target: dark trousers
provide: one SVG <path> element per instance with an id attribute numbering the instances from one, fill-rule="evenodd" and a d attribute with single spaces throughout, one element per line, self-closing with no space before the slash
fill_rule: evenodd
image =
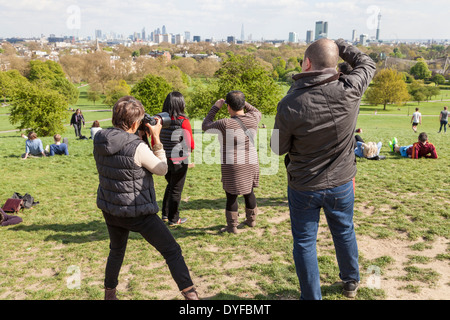
<path id="1" fill-rule="evenodd" d="M 181 199 L 181 197 L 185 182 L 188 168 L 188 164 L 186 163 L 174 164 L 171 159 L 167 159 L 168 165 L 168 171 L 165 177 L 168 184 L 167 185 L 164 196 L 162 206 L 162 216 L 168 217 L 168 220 L 175 223 L 179 220 L 179 206 Z"/>
<path id="2" fill-rule="evenodd" d="M 73 125 L 75 132 L 76 137 L 80 137 L 81 135 L 81 131 L 82 123 L 74 123 Z"/>
<path id="3" fill-rule="evenodd" d="M 226 205 L 226 210 L 235 212 L 238 211 L 238 203 L 237 198 L 238 200 L 238 195 L 234 195 L 227 192 L 226 193 L 227 200 Z M 246 209 L 252 209 L 256 208 L 257 204 L 255 195 L 252 189 L 252 192 L 248 194 L 244 195 L 245 205 Z"/>
<path id="4" fill-rule="evenodd" d="M 439 132 L 441 132 L 443 126 L 444 130 L 445 133 L 447 131 L 447 127 L 446 129 L 448 122 L 449 121 L 442 121 L 441 119 L 440 124 Z"/>
<path id="5" fill-rule="evenodd" d="M 103 211 L 103 213 L 110 237 L 110 251 L 107 262 L 105 272 L 105 279 L 104 284 L 106 288 L 114 288 L 117 286 L 119 273 L 122 265 L 126 249 L 129 231 L 140 233 L 144 238 L 148 242 L 160 252 L 164 258 L 175 281 L 180 291 L 193 285 L 189 272 L 182 255 L 182 250 L 164 223 L 156 214 L 152 214 L 133 218 L 123 218 L 115 217 Z"/>

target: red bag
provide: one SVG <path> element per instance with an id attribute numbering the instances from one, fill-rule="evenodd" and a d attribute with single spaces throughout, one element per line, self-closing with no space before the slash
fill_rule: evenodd
<path id="1" fill-rule="evenodd" d="M 4 205 L 3 204 L 2 210 L 6 212 L 18 212 L 22 207 L 23 209 L 23 201 L 24 200 L 20 199 L 9 198 Z"/>

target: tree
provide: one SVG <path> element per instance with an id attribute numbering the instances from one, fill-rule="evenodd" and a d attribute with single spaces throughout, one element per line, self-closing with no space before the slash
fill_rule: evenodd
<path id="1" fill-rule="evenodd" d="M 258 108 L 263 114 L 275 114 L 277 105 L 282 96 L 282 92 L 281 88 L 273 79 L 269 70 L 253 56 L 232 55 L 215 74 L 218 80 L 218 97 L 225 97 L 227 93 L 233 90 L 239 90 L 244 93 L 248 102 Z"/>
<path id="2" fill-rule="evenodd" d="M 49 60 L 43 62 L 39 60 L 30 61 L 30 72 L 28 78 L 30 81 L 38 85 L 42 88 L 47 88 L 49 87 L 57 91 L 66 99 L 69 104 L 74 104 L 78 101 L 79 93 L 78 89 L 67 79 L 61 65 L 53 61 Z"/>
<path id="3" fill-rule="evenodd" d="M 190 93 L 186 98 L 187 112 L 190 118 L 203 118 L 207 113 L 212 105 L 217 101 L 218 93 L 218 89 L 217 80 L 211 80 L 206 84 L 202 84 L 196 85 Z"/>
<path id="4" fill-rule="evenodd" d="M 10 70 L 5 72 L 0 72 L 0 99 L 2 96 L 6 102 L 6 97 L 11 98 L 17 91 L 24 87 L 28 85 L 29 83 L 28 79 L 23 76 L 16 70 Z"/>
<path id="5" fill-rule="evenodd" d="M 432 78 L 431 80 L 435 83 L 436 86 L 439 86 L 440 84 L 444 84 L 445 82 L 446 81 L 444 76 L 440 74 L 435 74 Z"/>
<path id="6" fill-rule="evenodd" d="M 440 93 L 440 89 L 438 87 L 425 85 L 423 80 L 413 80 L 409 87 L 409 92 L 413 99 L 413 100 L 418 102 L 419 105 L 420 101 L 428 100 L 433 96 L 437 95 Z"/>
<path id="7" fill-rule="evenodd" d="M 430 78 L 432 74 L 428 67 L 427 63 L 422 59 L 418 59 L 420 60 L 412 67 L 411 66 L 410 74 L 414 76 L 417 79 L 425 79 Z"/>
<path id="8" fill-rule="evenodd" d="M 383 104 L 386 111 L 386 104 L 396 103 L 399 104 L 405 102 L 409 100 L 409 96 L 406 83 L 404 82 L 402 74 L 393 69 L 383 69 L 374 77 L 372 86 L 367 90 L 367 99 L 370 103 L 375 104 Z"/>
<path id="9" fill-rule="evenodd" d="M 101 96 L 100 92 L 95 90 L 90 89 L 90 90 L 87 91 L 87 97 L 88 101 L 92 101 L 94 104 L 95 106 L 95 102 L 100 100 Z"/>
<path id="10" fill-rule="evenodd" d="M 119 99 L 124 96 L 130 95 L 131 88 L 130 87 L 126 82 L 125 80 L 111 80 L 106 83 L 105 88 L 105 92 L 106 96 L 104 102 L 106 104 L 112 108 L 117 101 Z"/>
<path id="11" fill-rule="evenodd" d="M 164 78 L 150 74 L 144 78 L 140 81 L 132 88 L 131 93 L 134 97 L 142 102 L 147 113 L 152 114 L 152 115 L 161 112 L 163 104 L 168 94 L 172 91 L 172 87 Z"/>
<path id="12" fill-rule="evenodd" d="M 14 94 L 11 104 L 12 104 L 9 121 L 14 125 L 18 124 L 17 129 L 28 129 L 29 132 L 34 131 L 41 136 L 50 136 L 57 133 L 61 134 L 65 131 L 64 122 L 67 122 L 69 115 L 66 111 L 68 108 L 68 102 L 61 94 L 54 90 L 49 88 L 42 88 L 39 86 L 32 83 L 23 87 Z"/>

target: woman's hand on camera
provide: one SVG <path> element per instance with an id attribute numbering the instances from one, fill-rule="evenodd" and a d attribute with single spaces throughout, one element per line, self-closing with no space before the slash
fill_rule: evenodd
<path id="1" fill-rule="evenodd" d="M 148 129 L 147 134 L 148 136 L 152 136 L 154 140 L 154 141 L 156 144 L 158 140 L 159 141 L 160 134 L 162 127 L 162 123 L 160 118 L 156 118 L 157 123 L 153 126 L 152 126 L 148 123 L 145 124 Z"/>

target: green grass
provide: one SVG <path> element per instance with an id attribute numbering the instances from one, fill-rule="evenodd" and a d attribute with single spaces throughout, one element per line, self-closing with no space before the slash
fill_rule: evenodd
<path id="1" fill-rule="evenodd" d="M 71 128 L 62 135 L 69 138 L 70 157 L 60 156 L 22 160 L 18 157 L 24 152 L 24 139 L 16 132 L 0 134 L 0 174 L 2 181 L 0 200 L 4 202 L 15 192 L 31 194 L 40 203 L 32 209 L 20 213 L 24 220 L 23 224 L 0 228 L 1 249 L 0 254 L 0 299 L 102 299 L 104 271 L 108 251 L 109 237 L 100 211 L 96 206 L 96 194 L 98 178 L 92 153 L 92 140 L 77 141 Z M 281 156 L 276 175 L 261 175 L 261 186 L 255 190 L 260 211 L 256 228 L 243 230 L 238 235 L 220 234 L 219 229 L 225 225 L 224 211 L 225 195 L 221 187 L 220 164 L 198 164 L 189 170 L 181 202 L 181 216 L 189 219 L 187 223 L 171 230 L 183 250 L 185 259 L 202 298 L 217 299 L 298 299 L 299 287 L 292 256 L 292 241 L 286 193 L 286 174 Z M 448 146 L 450 134 L 437 134 L 439 123 L 436 111 L 442 108 L 431 104 L 422 110 L 427 113 L 426 108 L 432 109 L 418 130 L 429 133 L 429 140 L 438 148 L 439 160 L 410 160 L 390 153 L 387 143 L 395 136 L 401 144 L 411 144 L 417 140 L 418 133 L 413 133 L 408 116 L 386 114 L 366 115 L 363 108 L 357 124 L 363 129 L 362 137 L 367 141 L 383 142 L 382 154 L 388 158 L 382 161 L 357 160 L 358 172 L 356 179 L 355 222 L 357 236 L 372 240 L 375 247 L 378 241 L 407 239 L 416 251 L 426 252 L 437 238 L 449 239 L 449 168 L 450 152 Z M 120 299 L 181 299 L 162 257 L 137 234 L 131 233 L 119 281 Z M 332 241 L 328 231 L 318 239 L 318 248 L 323 298 L 328 300 L 345 299 L 337 283 L 339 279 Z M 420 284 L 435 284 L 442 277 L 433 268 L 434 259 L 428 260 L 426 269 L 417 268 L 414 263 L 423 263 L 423 259 L 412 257 L 398 278 L 406 283 L 402 292 L 420 292 Z M 398 258 L 389 254 L 373 259 L 365 258 L 367 252 L 360 252 L 362 284 L 356 299 L 386 299 L 384 289 L 372 289 L 363 285 L 367 279 L 365 271 L 371 264 L 380 267 L 384 276 Z M 70 266 L 77 266 L 81 272 L 81 287 L 77 289 L 69 288 L 67 284 L 72 274 L 68 272 Z M 84 111 L 87 121 L 110 118 L 110 111 L 96 112 Z M 160 205 L 166 183 L 164 177 L 155 177 L 156 194 Z M 262 122 L 269 128 L 273 127 L 273 117 L 264 117 Z M 94 110 L 82 98 L 79 103 L 82 110 Z M 448 251 L 439 253 L 440 260 L 448 260 Z M 52 137 L 42 137 L 44 145 L 52 143 Z M 89 124 L 82 132 L 89 137 Z M 201 139 L 201 132 L 195 131 L 195 139 Z M 323 217 L 320 226 L 326 230 L 326 223 Z M 0 122 L 0 131 L 5 130 L 4 122 Z M 102 127 L 109 127 L 111 122 L 103 122 Z M 110 110 L 105 106 L 95 106 L 102 110 Z M 244 205 L 240 198 L 241 213 Z"/>

